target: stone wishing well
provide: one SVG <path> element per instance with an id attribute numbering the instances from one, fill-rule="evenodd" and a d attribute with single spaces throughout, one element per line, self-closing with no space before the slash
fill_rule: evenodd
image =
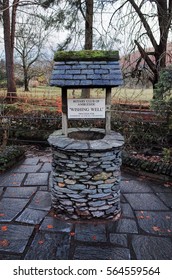
<path id="1" fill-rule="evenodd" d="M 73 219 L 110 218 L 116 218 L 120 212 L 120 181 L 121 149 L 124 143 L 123 137 L 118 133 L 111 130 L 110 122 L 111 88 L 122 84 L 122 77 L 119 62 L 118 52 L 86 51 L 81 52 L 58 52 L 55 58 L 55 63 L 50 84 L 62 88 L 62 130 L 55 131 L 48 139 L 53 151 L 53 160 L 52 165 L 53 169 L 51 190 L 52 192 L 52 206 L 60 213 L 62 213 Z M 96 99 L 75 99 L 69 102 L 67 95 L 67 88 L 86 88 L 84 87 L 95 88 L 101 87 L 106 88 L 105 106 L 103 106 L 102 100 Z M 75 119 L 88 118 L 101 118 L 105 117 L 106 122 L 105 129 L 93 128 L 68 128 L 68 117 Z"/>

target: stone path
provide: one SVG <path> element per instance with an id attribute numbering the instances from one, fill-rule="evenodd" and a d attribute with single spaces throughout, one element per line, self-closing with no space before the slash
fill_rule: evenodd
<path id="1" fill-rule="evenodd" d="M 73 222 L 58 217 L 51 208 L 51 196 L 49 188 L 49 180 L 51 169 L 51 154 L 49 150 L 37 155 L 33 154 L 27 155 L 26 159 L 14 168 L 4 174 L 0 174 L 0 260 L 8 259 L 15 260 L 19 259 L 34 260 L 51 260 L 55 259 L 62 260 L 94 260 L 106 260 L 110 259 L 117 260 L 155 260 L 159 259 L 172 260 L 172 188 L 166 187 L 162 184 L 147 179 L 142 177 L 134 177 L 122 171 L 121 192 L 121 199 L 122 213 L 121 217 L 118 221 L 78 222 Z"/>

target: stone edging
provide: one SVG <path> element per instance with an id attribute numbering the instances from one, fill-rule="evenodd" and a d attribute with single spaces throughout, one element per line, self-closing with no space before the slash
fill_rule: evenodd
<path id="1" fill-rule="evenodd" d="M 151 162 L 147 160 L 136 158 L 130 155 L 123 151 L 122 154 L 122 163 L 124 167 L 128 167 L 135 170 L 136 171 L 144 171 L 150 174 L 154 177 L 154 175 L 158 175 L 162 178 L 167 178 L 171 179 L 172 175 L 172 164 L 168 163 L 158 162 Z"/>

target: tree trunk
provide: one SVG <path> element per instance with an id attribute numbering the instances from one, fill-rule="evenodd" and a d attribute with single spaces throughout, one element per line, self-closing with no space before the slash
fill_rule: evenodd
<path id="1" fill-rule="evenodd" d="M 94 1 L 92 0 L 86 0 L 86 8 L 85 25 L 85 50 L 92 50 L 93 46 L 93 5 Z M 82 89 L 81 97 L 84 98 L 90 98 L 90 88 L 86 88 Z"/>
<path id="2" fill-rule="evenodd" d="M 7 84 L 7 97 L 6 97 L 9 102 L 15 102 L 17 96 L 16 91 L 16 86 L 14 74 L 14 60 L 13 56 L 14 52 L 14 42 L 10 39 L 12 39 L 11 34 L 10 15 L 9 4 L 9 0 L 3 0 L 3 22 L 4 36 L 5 56 L 6 60 L 6 64 Z M 15 28 L 13 26 L 13 32 L 15 32 Z M 14 33 L 13 36 L 14 38 Z"/>

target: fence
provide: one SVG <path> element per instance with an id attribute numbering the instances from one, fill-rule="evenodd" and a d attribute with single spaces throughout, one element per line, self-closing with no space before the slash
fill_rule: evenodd
<path id="1" fill-rule="evenodd" d="M 7 104 L 5 97 L 6 96 L 6 92 L 0 92 L 0 140 L 4 142 L 4 137 L 8 138 L 8 143 L 15 143 L 19 142 L 23 143 L 46 144 L 48 136 L 55 130 L 61 128 L 61 102 L 60 91 L 56 89 L 41 91 L 35 89 L 31 92 L 28 93 L 20 92 L 17 97 L 14 97 L 12 104 Z M 112 128 L 122 133 L 125 137 L 126 145 L 130 146 L 135 145 L 139 150 L 142 146 L 151 145 L 158 141 L 162 145 L 164 142 L 166 131 L 166 120 L 157 116 L 154 112 L 150 110 L 148 104 L 138 103 L 132 104 L 127 101 L 117 101 L 113 100 L 112 104 Z M 73 120 L 69 122 L 69 127 L 80 126 L 91 126 L 104 127 L 104 120 L 83 120 L 77 121 Z M 72 97 L 75 97 L 75 92 L 71 91 L 70 93 Z"/>

